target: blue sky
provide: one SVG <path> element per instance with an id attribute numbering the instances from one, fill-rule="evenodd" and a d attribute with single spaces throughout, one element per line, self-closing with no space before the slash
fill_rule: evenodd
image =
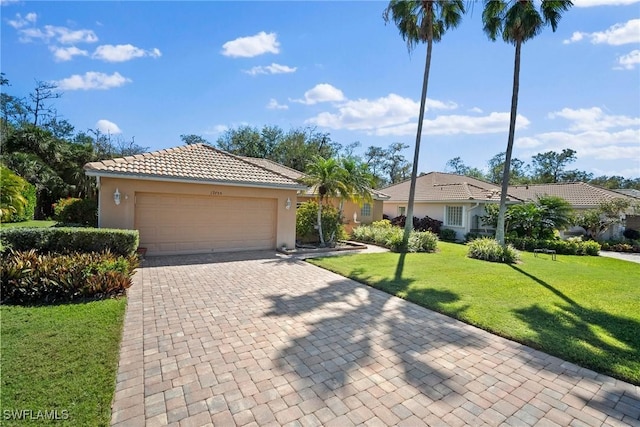
<path id="1" fill-rule="evenodd" d="M 56 82 L 64 96 L 55 102 L 59 113 L 79 130 L 100 129 L 154 150 L 181 145 L 180 134 L 199 134 L 213 142 L 229 127 L 275 125 L 283 128 L 315 126 L 343 145 L 358 141 L 363 145 L 357 153 L 372 145 L 386 147 L 395 141 L 411 145 L 404 155 L 412 159 L 426 46 L 422 44 L 409 54 L 396 28 L 381 19 L 386 2 L 312 2 L 294 1 L 272 2 L 125 2 L 44 2 L 1 0 L 1 67 L 12 86 L 6 89 L 9 94 L 27 96 L 38 80 Z M 576 149 L 578 161 L 569 166 L 599 175 L 622 175 L 628 178 L 640 177 L 640 2 L 636 0 L 574 0 L 575 6 L 563 17 L 555 34 L 551 29 L 523 45 L 519 113 L 514 156 L 528 162 L 535 153 L 566 148 Z M 482 2 L 476 2 L 457 29 L 450 31 L 434 49 L 419 171 L 445 170 L 446 161 L 459 155 L 467 165 L 484 168 L 488 159 L 506 148 L 512 79 L 514 47 L 501 41 L 490 42 L 481 29 Z"/>

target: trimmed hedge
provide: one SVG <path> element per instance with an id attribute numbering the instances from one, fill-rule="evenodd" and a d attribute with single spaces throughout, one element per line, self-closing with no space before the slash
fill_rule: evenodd
<path id="1" fill-rule="evenodd" d="M 366 243 L 372 243 L 386 247 L 395 252 L 402 252 L 402 248 L 404 229 L 392 225 L 389 220 L 376 221 L 370 225 L 362 225 L 356 228 L 352 232 L 352 239 Z M 437 245 L 438 239 L 437 235 L 429 231 L 412 231 L 409 238 L 408 247 L 408 252 L 435 252 Z"/>
<path id="2" fill-rule="evenodd" d="M 2 229 L 0 233 L 0 243 L 2 247 L 20 251 L 27 251 L 33 249 L 41 253 L 52 253 L 67 254 L 75 252 L 85 253 L 109 251 L 117 255 L 128 256 L 135 253 L 139 244 L 139 234 L 137 230 L 106 229 L 86 228 L 55 227 L 49 228 L 10 228 Z"/>
<path id="3" fill-rule="evenodd" d="M 54 218 L 58 221 L 64 224 L 77 224 L 84 227 L 97 227 L 97 202 L 91 199 L 65 198 L 59 200 L 54 206 Z"/>
<path id="4" fill-rule="evenodd" d="M 565 240 L 539 240 L 532 238 L 525 237 L 523 238 L 515 238 L 511 237 L 506 239 L 508 243 L 512 245 L 518 249 L 531 252 L 535 249 L 546 249 L 555 250 L 557 254 L 572 255 L 584 255 L 597 256 L 602 246 L 597 241 L 583 241 L 578 238 L 572 238 Z"/>
<path id="5" fill-rule="evenodd" d="M 1 277 L 1 287 L 2 303 L 20 304 L 43 303 L 51 303 L 100 298 L 121 294 L 132 285 L 131 277 L 138 264 L 137 255 L 132 255 L 127 257 L 119 256 L 108 252 L 102 253 L 40 254 L 33 250 L 25 252 L 11 250 L 2 256 Z"/>

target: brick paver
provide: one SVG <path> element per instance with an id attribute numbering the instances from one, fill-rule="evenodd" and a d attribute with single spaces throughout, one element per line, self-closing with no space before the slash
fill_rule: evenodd
<path id="1" fill-rule="evenodd" d="M 112 425 L 178 425 L 182 426 L 219 425 L 414 425 L 631 425 L 640 426 L 640 387 L 604 376 L 486 332 L 321 269 L 294 258 L 267 252 L 148 258 L 135 276 L 128 303 L 112 416 Z"/>

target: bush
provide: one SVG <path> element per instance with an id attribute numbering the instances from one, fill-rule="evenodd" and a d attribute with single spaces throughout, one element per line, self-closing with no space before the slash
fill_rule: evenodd
<path id="1" fill-rule="evenodd" d="M 441 229 L 439 235 L 440 239 L 445 241 L 452 242 L 456 241 L 457 237 L 457 232 L 456 234 L 455 230 L 449 229 Z"/>
<path id="2" fill-rule="evenodd" d="M 3 165 L 0 169 L 0 217 L 2 222 L 19 222 L 33 220 L 36 203 L 36 191 L 34 186 L 21 177 L 17 175 Z"/>
<path id="3" fill-rule="evenodd" d="M 11 250 L 3 255 L 1 271 L 1 287 L 2 303 L 22 304 L 37 303 L 49 303 L 98 298 L 121 294 L 132 285 L 131 277 L 138 264 L 137 256 L 133 255 L 128 257 L 118 256 L 109 252 L 99 253 L 78 253 L 62 255 L 39 254 L 34 250 L 24 252 Z"/>
<path id="4" fill-rule="evenodd" d="M 603 242 L 601 248 L 603 250 L 608 251 L 621 252 L 636 253 L 640 253 L 640 245 L 621 242 L 610 241 L 612 242 Z"/>
<path id="5" fill-rule="evenodd" d="M 434 233 L 439 234 L 443 222 L 426 216 L 424 218 L 420 219 L 414 216 L 413 219 L 413 229 L 419 231 L 430 231 Z M 390 220 L 391 225 L 398 227 L 404 228 L 406 223 L 406 216 L 402 215 Z"/>
<path id="6" fill-rule="evenodd" d="M 468 243 L 468 257 L 493 262 L 501 262 L 510 264 L 518 261 L 520 256 L 518 252 L 510 244 L 503 248 L 496 239 L 484 237 L 476 239 Z"/>
<path id="7" fill-rule="evenodd" d="M 633 240 L 640 240 L 640 231 L 632 229 L 625 229 L 623 233 L 623 236 L 628 239 Z"/>
<path id="8" fill-rule="evenodd" d="M 314 201 L 310 201 L 300 205 L 297 209 L 296 214 L 296 240 L 305 243 L 316 243 L 320 242 L 319 233 L 316 227 L 317 223 L 318 203 Z M 333 237 L 333 242 L 340 240 L 345 240 L 348 236 L 344 228 L 338 209 L 330 205 L 323 206 L 322 211 L 322 224 L 323 236 L 327 244 Z"/>
<path id="9" fill-rule="evenodd" d="M 506 241 L 518 249 L 531 252 L 535 249 L 544 249 L 555 250 L 557 254 L 570 255 L 586 255 L 597 256 L 600 249 L 600 244 L 594 241 L 582 241 L 581 237 L 576 237 L 565 240 L 540 240 L 528 237 L 521 238 L 511 237 Z"/>
<path id="10" fill-rule="evenodd" d="M 352 235 L 352 239 L 362 242 L 375 244 L 386 247 L 395 252 L 401 252 L 403 249 L 402 244 L 404 232 L 402 228 L 391 226 L 387 220 L 383 220 L 369 225 L 362 225 L 354 229 Z M 438 239 L 437 235 L 429 231 L 420 232 L 418 231 L 412 231 L 409 238 L 407 251 L 412 252 L 433 252 L 436 250 Z"/>
<path id="11" fill-rule="evenodd" d="M 65 198 L 59 200 L 54 206 L 54 219 L 64 224 L 71 224 L 89 227 L 97 227 L 97 205 L 95 201 L 89 199 L 69 198 Z"/>
<path id="12" fill-rule="evenodd" d="M 27 251 L 33 249 L 41 253 L 53 253 L 66 254 L 76 252 L 86 253 L 110 251 L 116 255 L 129 256 L 136 252 L 139 242 L 139 234 L 137 230 L 104 229 L 86 228 L 69 228 L 65 227 L 57 228 L 26 228 L 13 228 L 3 229 L 0 234 L 1 246 L 8 246 L 17 251 Z"/>

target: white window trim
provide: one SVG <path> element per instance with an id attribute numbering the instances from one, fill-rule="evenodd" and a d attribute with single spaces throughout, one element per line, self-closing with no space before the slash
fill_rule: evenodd
<path id="1" fill-rule="evenodd" d="M 444 221 L 443 225 L 447 227 L 463 229 L 466 227 L 466 213 L 467 213 L 464 205 L 445 205 L 444 207 L 444 211 L 443 218 L 444 216 Z M 447 208 L 455 208 L 453 207 L 458 208 L 458 207 L 462 209 L 461 216 L 461 225 L 453 225 L 448 223 L 449 218 L 448 217 L 447 212 Z"/>

